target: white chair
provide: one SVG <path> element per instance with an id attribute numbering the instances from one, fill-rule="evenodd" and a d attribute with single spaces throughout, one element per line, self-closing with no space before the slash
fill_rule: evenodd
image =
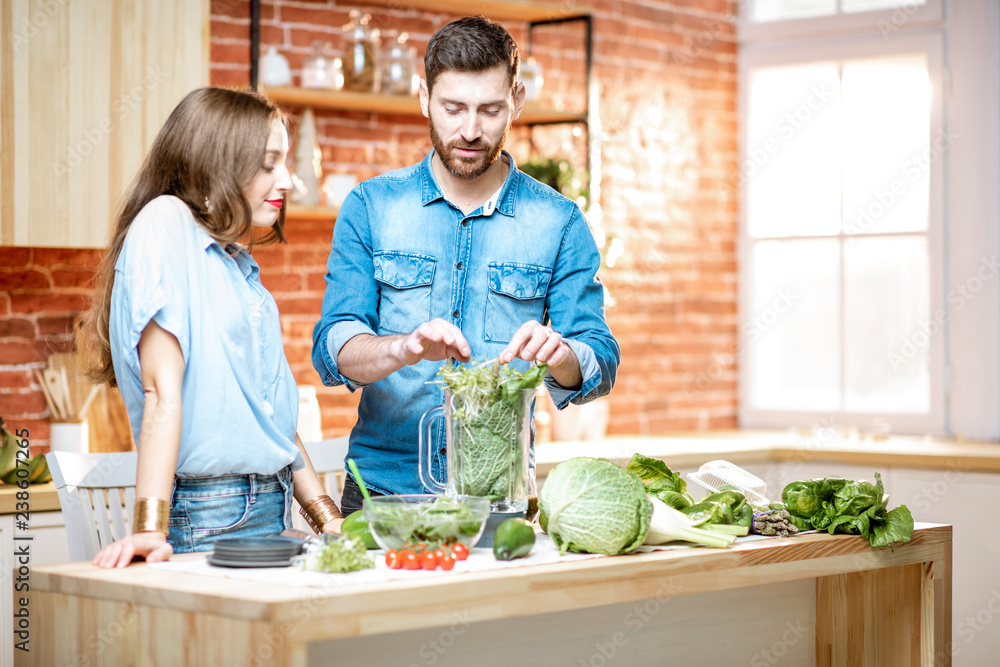
<path id="1" fill-rule="evenodd" d="M 134 509 L 137 456 L 135 452 L 113 453 L 90 453 L 50 452 L 45 456 L 57 490 L 66 527 L 70 556 L 73 561 L 91 560 L 104 546 L 131 533 L 132 518 Z M 329 494 L 339 503 L 342 488 L 349 438 L 345 436 L 305 444 L 306 451 Z M 298 513 L 297 504 L 293 513 L 293 525 L 300 530 L 311 532 Z"/>
<path id="2" fill-rule="evenodd" d="M 45 457 L 56 487 L 66 528 L 70 556 L 73 561 L 91 560 L 104 546 L 131 533 L 131 525 L 134 506 L 137 459 L 137 452 L 109 453 L 91 453 L 49 452 Z"/>
<path id="3" fill-rule="evenodd" d="M 346 460 L 349 444 L 349 436 L 335 438 L 303 443 L 307 454 L 327 492 L 339 506 L 343 486 L 343 476 L 346 465 Z M 293 527 L 308 533 L 312 532 L 298 512 L 298 504 L 296 501 L 293 512 Z"/>
<path id="4" fill-rule="evenodd" d="M 346 461 L 349 445 L 349 436 L 344 436 L 315 442 L 303 443 L 309 458 L 320 477 L 329 494 L 338 501 L 343 489 L 343 473 L 346 468 Z"/>

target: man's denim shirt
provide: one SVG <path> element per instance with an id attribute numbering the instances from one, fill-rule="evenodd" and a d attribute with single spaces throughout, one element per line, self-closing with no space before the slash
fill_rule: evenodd
<path id="1" fill-rule="evenodd" d="M 328 265 L 322 315 L 313 332 L 313 363 L 325 385 L 346 384 L 352 392 L 361 386 L 340 374 L 336 361 L 343 344 L 358 334 L 409 334 L 421 324 L 437 317 L 458 325 L 470 344 L 473 360 L 492 359 L 506 347 L 516 330 L 527 320 L 549 322 L 579 358 L 584 382 L 579 389 L 563 389 L 547 375 L 546 385 L 557 406 L 588 401 L 611 392 L 620 358 L 620 350 L 604 319 L 603 287 L 597 275 L 601 257 L 585 219 L 576 204 L 518 170 L 507 152 L 510 169 L 493 209 L 489 202 L 468 215 L 446 200 L 431 171 L 432 150 L 421 163 L 367 180 L 352 190 L 338 213 Z M 443 400 L 442 390 L 433 383 L 442 362 L 422 361 L 363 388 L 349 451 L 369 487 L 384 493 L 425 493 L 418 475 L 418 433 L 421 414 Z M 443 428 L 434 433 L 433 475 L 444 482 Z M 517 359 L 511 363 L 523 370 L 528 363 Z"/>

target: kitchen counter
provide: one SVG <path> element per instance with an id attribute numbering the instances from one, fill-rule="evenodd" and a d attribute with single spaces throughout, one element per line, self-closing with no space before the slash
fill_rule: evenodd
<path id="1" fill-rule="evenodd" d="M 741 599 L 738 616 L 726 616 L 720 605 L 716 610 L 715 644 L 741 635 L 755 618 L 771 614 L 758 604 L 808 605 L 814 625 L 816 666 L 950 665 L 951 619 L 951 526 L 918 523 L 911 542 L 875 551 L 861 537 L 819 534 L 745 542 L 727 550 L 695 548 L 536 565 L 519 568 L 326 589 L 292 587 L 165 571 L 136 564 L 124 570 L 101 570 L 84 563 L 44 566 L 31 569 L 31 653 L 17 652 L 17 664 L 275 665 L 301 667 L 334 662 L 349 653 L 352 643 L 367 637 L 366 664 L 401 664 L 394 648 L 403 647 L 403 655 L 422 656 L 418 664 L 584 664 L 607 664 L 609 655 L 624 658 L 632 637 L 663 646 L 668 642 L 687 642 L 688 658 L 712 649 L 679 624 L 641 634 L 659 612 L 688 598 L 717 592 L 728 600 Z M 759 655 L 773 657 L 797 649 L 813 655 L 812 645 L 790 620 L 782 641 L 767 642 Z M 566 614 L 603 609 L 617 610 L 597 628 L 557 622 Z M 479 626 L 490 631 L 478 634 L 472 660 L 460 647 L 461 636 L 472 637 Z M 798 599 L 780 599 L 784 585 L 799 582 Z M 529 624 L 523 634 L 511 635 L 503 624 L 521 620 Z M 632 609 L 652 615 L 644 626 L 627 610 Z M 588 660 L 575 657 L 592 644 L 596 648 Z M 516 652 L 531 644 L 531 657 L 518 659 Z M 634 657 L 614 664 L 644 664 Z M 671 649 L 670 655 L 683 659 L 682 651 Z M 738 598 L 741 589 L 755 592 Z M 668 655 L 660 650 L 659 665 Z"/>
<path id="2" fill-rule="evenodd" d="M 667 437 L 610 437 L 600 441 L 550 442 L 536 446 L 536 466 L 540 478 L 561 461 L 577 456 L 603 457 L 624 466 L 635 452 L 664 460 L 673 468 L 696 468 L 710 459 L 724 459 L 741 466 L 758 463 L 794 463 L 811 461 L 879 467 L 949 470 L 955 472 L 979 472 L 1000 473 L 1000 443 L 899 436 L 850 436 L 830 430 L 821 429 L 815 432 L 738 430 L 705 432 Z"/>
<path id="3" fill-rule="evenodd" d="M 53 482 L 42 484 L 31 484 L 27 489 L 31 511 L 35 512 L 60 510 L 60 506 L 57 492 Z M 16 510 L 16 493 L 21 490 L 15 485 L 0 485 L 0 514 L 13 514 Z"/>

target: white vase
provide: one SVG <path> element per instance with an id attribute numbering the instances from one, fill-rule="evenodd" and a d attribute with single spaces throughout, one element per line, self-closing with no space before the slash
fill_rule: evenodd
<path id="1" fill-rule="evenodd" d="M 318 142 L 318 136 L 313 109 L 308 106 L 304 111 L 298 130 L 295 157 L 295 166 L 293 178 L 294 188 L 290 198 L 295 203 L 307 206 L 315 206 L 320 204 L 321 200 L 320 182 L 322 175 L 322 155 Z"/>
<path id="2" fill-rule="evenodd" d="M 291 84 L 291 73 L 288 61 L 283 55 L 278 52 L 276 46 L 270 46 L 265 54 L 260 60 L 260 83 L 265 86 L 287 86 Z"/>

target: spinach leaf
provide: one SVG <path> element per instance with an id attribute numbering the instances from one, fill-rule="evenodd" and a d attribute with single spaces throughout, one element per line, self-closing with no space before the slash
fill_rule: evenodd
<path id="1" fill-rule="evenodd" d="M 834 495 L 834 503 L 836 516 L 857 515 L 869 508 L 881 505 L 884 492 L 880 475 L 877 475 L 877 486 L 866 481 L 852 482 L 841 487 Z"/>
<path id="2" fill-rule="evenodd" d="M 662 485 L 662 480 L 647 485 L 646 490 L 647 495 L 654 496 L 669 506 L 675 509 L 681 510 L 694 504 L 693 498 L 685 492 L 681 492 L 675 491 L 669 488 L 654 488 Z"/>
<path id="3" fill-rule="evenodd" d="M 792 483 L 785 487 L 782 496 L 782 500 L 791 514 L 803 517 L 811 517 L 822 509 L 824 501 L 829 501 L 844 486 L 848 484 L 850 480 L 839 478 L 817 478 L 809 480 Z"/>
<path id="4" fill-rule="evenodd" d="M 643 481 L 648 483 L 650 489 L 654 488 L 658 491 L 668 489 L 679 492 L 686 492 L 687 485 L 679 473 L 672 471 L 663 461 L 636 453 L 626 466 L 627 470 L 639 476 Z M 658 486 L 653 486 L 654 481 Z"/>
<path id="5" fill-rule="evenodd" d="M 896 542 L 909 542 L 913 531 L 913 519 L 911 513 L 905 505 L 901 505 L 885 513 L 877 523 L 873 525 L 869 541 L 873 547 L 890 546 Z"/>
<path id="6" fill-rule="evenodd" d="M 698 526 L 704 524 L 724 524 L 731 525 L 736 522 L 730 507 L 723 503 L 702 501 L 694 505 L 682 509 L 681 512 L 690 518 L 694 526 Z"/>

